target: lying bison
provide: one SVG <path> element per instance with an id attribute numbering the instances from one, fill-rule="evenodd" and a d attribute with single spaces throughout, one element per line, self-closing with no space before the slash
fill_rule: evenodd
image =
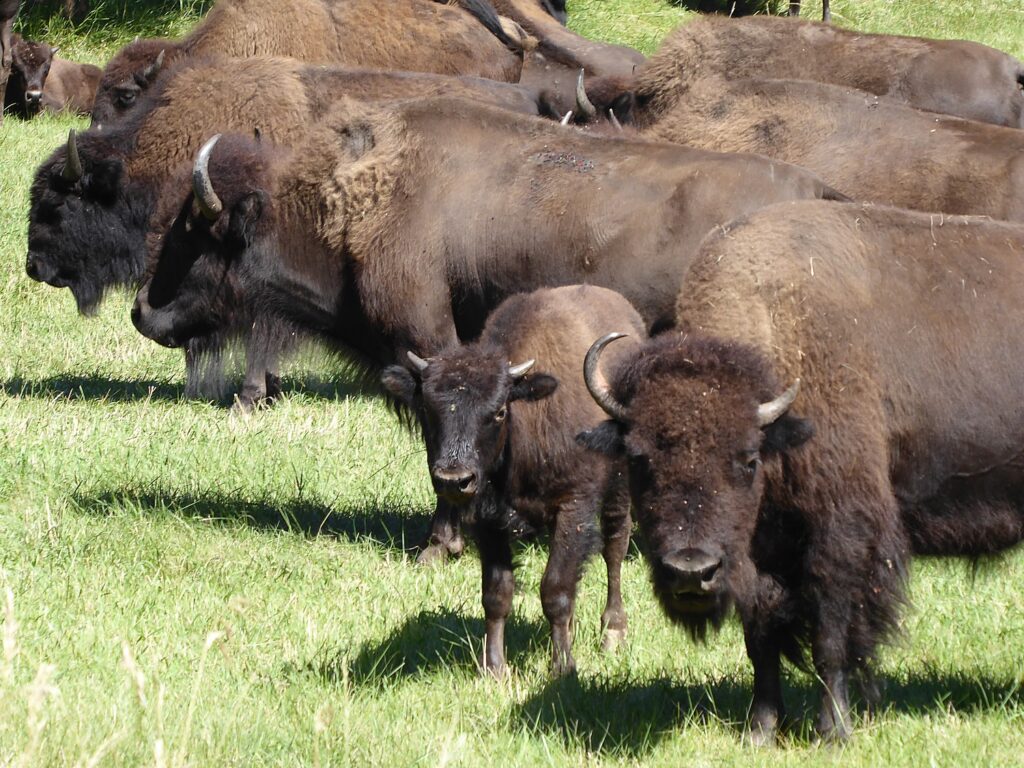
<path id="1" fill-rule="evenodd" d="M 435 491 L 457 507 L 469 509 L 481 560 L 486 623 L 483 666 L 496 675 L 505 671 L 504 626 L 511 609 L 514 583 L 511 541 L 522 529 L 547 530 L 551 535 L 550 554 L 541 584 L 541 603 L 552 633 L 552 669 L 557 676 L 573 671 L 572 630 L 577 584 L 596 535 L 596 520 L 600 514 L 608 583 L 607 605 L 602 615 L 605 646 L 612 649 L 625 637 L 627 621 L 620 590 L 621 563 L 628 548 L 631 522 L 623 468 L 575 444 L 575 435 L 602 415 L 583 386 L 582 360 L 593 338 L 617 328 L 629 332 L 635 346 L 645 335 L 643 321 L 626 300 L 611 290 L 590 286 L 568 286 L 512 296 L 492 313 L 478 341 L 424 360 L 411 353 L 412 369 L 394 365 L 383 372 L 384 387 L 417 415 L 426 441 L 428 465 Z"/>
<path id="2" fill-rule="evenodd" d="M 238 57 L 287 56 L 310 62 L 389 70 L 401 70 L 453 75 L 475 75 L 506 82 L 518 82 L 522 63 L 521 48 L 504 32 L 492 7 L 482 0 L 466 0 L 454 6 L 435 0 L 394 0 L 383 7 L 378 0 L 294 0 L 285 4 L 275 0 L 220 0 L 192 33 L 182 40 L 140 40 L 125 47 L 108 62 L 101 82 L 93 114 L 94 125 L 119 119 L 136 107 L 140 94 L 150 86 L 161 69 L 179 58 L 218 55 Z"/>
<path id="3" fill-rule="evenodd" d="M 5 109 L 23 118 L 31 118 L 43 111 L 53 113 L 69 111 L 82 115 L 90 115 L 96 91 L 102 72 L 99 68 L 88 64 L 82 64 L 55 57 L 58 50 L 45 43 L 29 41 L 14 35 L 14 41 L 12 70 L 4 100 Z"/>
<path id="4" fill-rule="evenodd" d="M 138 294 L 132 317 L 141 333 L 172 347 L 268 310 L 288 324 L 340 343 L 380 366 L 402 360 L 408 350 L 428 356 L 478 336 L 488 312 L 510 294 L 546 286 L 587 282 L 619 290 L 637 307 L 649 328 L 672 324 L 680 276 L 704 233 L 733 217 L 776 201 L 839 196 L 809 172 L 754 156 L 714 154 L 672 146 L 590 136 L 542 121 L 463 101 L 435 99 L 412 102 L 390 109 L 345 102 L 302 147 L 291 150 L 235 136 L 199 156 L 193 190 L 169 191 L 163 205 L 174 223 L 160 227 L 149 275 Z M 461 540 L 440 535 L 446 547 L 460 552 Z"/>
<path id="5" fill-rule="evenodd" d="M 665 612 L 699 638 L 722 621 L 730 604 L 737 608 L 755 674 L 751 726 L 754 741 L 770 741 L 783 715 L 779 655 L 798 661 L 807 647 L 823 691 L 816 729 L 827 739 L 849 735 L 848 679 L 871 662 L 879 642 L 897 625 L 910 554 L 980 556 L 1007 549 L 1024 538 L 1024 409 L 1020 408 L 1018 362 L 1024 355 L 1024 339 L 1001 331 L 1024 322 L 1024 226 L 851 204 L 827 205 L 812 202 L 774 206 L 709 235 L 687 274 L 678 305 L 679 331 L 654 339 L 617 368 L 609 381 L 588 375 L 589 388 L 611 419 L 580 437 L 588 446 L 628 460 L 631 495 L 645 543 L 655 590 Z"/>
<path id="6" fill-rule="evenodd" d="M 588 84 L 594 91 L 593 105 L 603 116 L 611 106 L 621 113 L 623 99 L 634 96 L 638 127 L 643 128 L 659 119 L 685 96 L 694 82 L 713 75 L 727 79 L 768 78 L 807 79 L 855 88 L 897 100 L 916 108 L 1016 128 L 1024 128 L 1024 64 L 1010 55 L 974 42 L 868 34 L 813 22 L 765 16 L 734 19 L 708 16 L 692 21 L 673 32 L 633 78 Z M 577 111 L 577 120 L 594 117 Z"/>
<path id="7" fill-rule="evenodd" d="M 331 103 L 343 96 L 384 100 L 427 94 L 457 94 L 529 113 L 537 113 L 537 99 L 521 87 L 474 78 L 451 78 L 426 74 L 366 72 L 306 65 L 294 60 L 258 58 L 245 60 L 225 59 L 191 62 L 167 72 L 145 98 L 151 103 L 120 125 L 89 131 L 55 152 L 39 169 L 31 191 L 26 271 L 31 278 L 71 290 L 82 313 L 93 311 L 109 288 L 119 285 L 136 286 L 143 271 L 146 232 L 161 185 L 181 162 L 190 162 L 197 149 L 216 129 L 259 130 L 266 139 L 286 144 L 296 142 Z M 268 353 L 262 342 L 254 346 L 239 404 L 243 410 L 267 396 L 267 378 L 260 361 Z M 273 355 L 266 361 L 273 385 L 276 365 Z"/>
<path id="8" fill-rule="evenodd" d="M 686 95 L 643 132 L 643 136 L 716 151 L 758 153 L 806 167 L 855 199 L 900 207 L 957 214 L 983 214 L 1002 219 L 1024 221 L 1024 131 L 910 109 L 897 102 L 839 86 L 792 80 L 726 80 L 710 79 L 693 84 Z"/>

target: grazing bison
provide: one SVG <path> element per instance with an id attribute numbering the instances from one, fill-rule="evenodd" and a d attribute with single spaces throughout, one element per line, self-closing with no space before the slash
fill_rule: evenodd
<path id="1" fill-rule="evenodd" d="M 715 151 L 759 153 L 807 168 L 855 199 L 906 208 L 960 214 L 983 214 L 1002 219 L 1024 221 L 1024 131 L 910 109 L 902 104 L 851 89 L 804 81 L 768 80 L 723 81 L 715 79 L 695 83 L 681 100 L 643 132 L 644 136 Z"/>
<path id="2" fill-rule="evenodd" d="M 67 110 L 82 115 L 89 115 L 95 94 L 102 72 L 99 68 L 88 64 L 80 64 L 56 57 L 57 49 L 45 43 L 28 41 L 14 35 L 14 61 L 5 99 L 5 107 L 21 117 L 30 118 L 44 110 L 55 113 Z"/>
<path id="3" fill-rule="evenodd" d="M 574 435 L 600 418 L 601 412 L 588 395 L 582 376 L 582 361 L 592 339 L 616 328 L 628 332 L 636 340 L 646 336 L 642 319 L 624 298 L 612 291 L 592 286 L 568 286 L 512 296 L 493 311 L 478 341 L 424 360 L 411 353 L 412 369 L 392 365 L 381 376 L 387 390 L 417 415 L 426 443 L 429 470 L 436 493 L 471 514 L 481 559 L 483 603 L 486 620 L 483 667 L 497 675 L 505 669 L 504 626 L 511 609 L 514 582 L 511 540 L 522 528 L 551 533 L 550 555 L 541 583 L 541 603 L 552 632 L 552 671 L 558 676 L 575 670 L 571 647 L 576 587 L 596 536 L 595 520 L 600 513 L 608 582 L 607 604 L 601 618 L 606 648 L 613 648 L 625 637 L 627 621 L 620 590 L 621 564 L 628 547 L 631 523 L 624 468 L 575 444 Z"/>
<path id="4" fill-rule="evenodd" d="M 248 58 L 254 56 L 288 56 L 310 62 L 376 69 L 416 71 L 450 75 L 475 75 L 505 82 L 518 82 L 522 66 L 521 49 L 505 34 L 492 7 L 482 0 L 466 0 L 455 6 L 432 0 L 393 0 L 384 6 L 377 0 L 293 0 L 284 4 L 278 0 L 220 0 L 191 34 L 182 40 L 140 40 L 128 45 L 112 58 L 104 71 L 93 113 L 93 125 L 110 123 L 134 109 L 142 93 L 153 83 L 160 70 L 179 58 L 218 55 Z"/>
<path id="5" fill-rule="evenodd" d="M 1024 128 L 1024 63 L 1000 51 L 973 42 L 868 34 L 808 21 L 765 16 L 734 19 L 706 16 L 677 28 L 631 80 L 617 79 L 587 85 L 603 98 L 592 98 L 593 111 L 585 106 L 575 114 L 578 120 L 588 120 L 614 106 L 619 114 L 623 109 L 622 102 L 634 97 L 637 125 L 642 128 L 657 121 L 686 95 L 693 83 L 705 77 L 716 76 L 728 79 L 763 78 L 807 79 L 855 88 L 906 103 L 912 107 L 1015 128 Z"/>
<path id="6" fill-rule="evenodd" d="M 637 307 L 649 327 L 671 325 L 680 276 L 704 233 L 735 216 L 780 200 L 839 196 L 809 172 L 754 156 L 722 155 L 672 146 L 591 136 L 546 122 L 463 101 L 438 99 L 410 102 L 391 110 L 346 102 L 295 152 L 237 136 L 202 154 L 196 164 L 195 195 L 168 192 L 159 221 L 175 218 L 169 227 L 160 224 L 150 272 L 138 295 L 132 318 L 141 332 L 165 345 L 178 345 L 252 315 L 273 312 L 287 323 L 341 343 L 381 366 L 403 359 L 407 350 L 427 356 L 478 336 L 488 312 L 509 294 L 562 284 L 587 282 L 619 290 Z M 459 552 L 461 540 L 437 534 L 444 546 Z M 440 544 L 425 551 L 426 559 L 440 553 Z"/>
<path id="7" fill-rule="evenodd" d="M 328 104 L 344 95 L 373 99 L 392 99 L 427 93 L 453 93 L 530 113 L 537 113 L 536 98 L 518 86 L 473 78 L 454 78 L 425 74 L 365 72 L 307 65 L 294 60 L 258 58 L 190 61 L 168 71 L 145 98 L 154 102 L 119 125 L 87 132 L 54 153 L 38 170 L 31 192 L 26 270 L 31 278 L 71 290 L 81 311 L 92 312 L 110 286 L 136 285 L 143 272 L 146 233 L 160 185 L 177 165 L 191 160 L 199 146 L 219 127 L 250 131 L 257 127 L 267 139 L 283 143 L 295 142 L 326 109 Z M 254 368 L 251 359 L 238 404 L 243 410 L 267 396 L 265 371 Z"/>
<path id="8" fill-rule="evenodd" d="M 0 0 L 0 104 L 5 104 L 4 97 L 8 78 L 11 70 L 13 58 L 13 24 L 19 9 L 19 0 Z M 3 109 L 0 109 L 0 124 L 3 120 Z"/>
<path id="9" fill-rule="evenodd" d="M 771 739 L 782 716 L 780 653 L 797 662 L 807 647 L 823 690 L 816 728 L 824 738 L 846 737 L 851 729 L 847 687 L 850 675 L 865 668 L 898 619 L 910 554 L 978 557 L 1004 550 L 1024 538 L 1024 411 L 1020 403 L 1019 361 L 1024 355 L 1024 338 L 1004 330 L 1024 323 L 1024 227 L 1010 223 L 859 205 L 824 205 L 811 202 L 774 206 L 709 235 L 687 274 L 678 305 L 679 331 L 653 340 L 617 368 L 609 383 L 598 374 L 587 378 L 595 399 L 612 418 L 579 438 L 591 447 L 628 458 L 631 496 L 646 544 L 654 587 L 665 612 L 699 638 L 721 622 L 731 603 L 737 608 L 754 672 L 751 736 L 760 742 Z"/>

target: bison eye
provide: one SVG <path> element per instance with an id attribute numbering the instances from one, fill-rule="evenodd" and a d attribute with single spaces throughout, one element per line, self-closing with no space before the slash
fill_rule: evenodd
<path id="1" fill-rule="evenodd" d="M 507 405 L 503 404 L 496 412 L 494 416 L 495 421 L 499 423 L 503 422 L 507 416 Z"/>
<path id="2" fill-rule="evenodd" d="M 759 453 L 755 451 L 747 451 L 740 454 L 738 458 L 738 462 L 744 475 L 750 479 L 753 478 L 761 464 L 761 459 Z"/>

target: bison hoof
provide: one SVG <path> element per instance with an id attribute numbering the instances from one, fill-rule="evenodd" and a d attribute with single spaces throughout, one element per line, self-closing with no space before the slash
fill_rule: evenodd
<path id="1" fill-rule="evenodd" d="M 776 742 L 776 730 L 773 728 L 764 728 L 754 727 L 747 733 L 747 740 L 750 745 L 757 748 L 766 748 L 775 746 Z"/>
<path id="2" fill-rule="evenodd" d="M 256 404 L 252 399 L 244 396 L 236 395 L 230 409 L 231 415 L 249 415 L 255 410 Z"/>
<path id="3" fill-rule="evenodd" d="M 510 677 L 510 671 L 503 659 L 495 661 L 488 659 L 480 659 L 480 668 L 483 676 L 497 680 L 502 680 Z"/>
<path id="4" fill-rule="evenodd" d="M 416 562 L 421 565 L 429 565 L 447 560 L 449 553 L 447 547 L 443 544 L 435 544 L 427 545 L 417 556 Z"/>
<path id="5" fill-rule="evenodd" d="M 626 636 L 626 629 L 613 629 L 609 628 L 604 631 L 601 647 L 603 652 L 615 652 L 625 644 Z"/>
<path id="6" fill-rule="evenodd" d="M 551 672 L 553 678 L 575 677 L 577 673 L 576 665 L 574 660 L 571 656 L 567 658 L 553 660 Z"/>

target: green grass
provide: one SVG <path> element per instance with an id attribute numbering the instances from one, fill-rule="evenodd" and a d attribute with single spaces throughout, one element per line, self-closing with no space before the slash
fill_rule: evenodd
<path id="1" fill-rule="evenodd" d="M 638 556 L 626 562 L 624 589 L 632 624 L 628 649 L 611 658 L 596 650 L 605 579 L 597 561 L 590 566 L 581 588 L 576 645 L 579 679 L 554 683 L 547 678 L 547 636 L 538 596 L 544 549 L 525 548 L 509 641 L 512 676 L 501 683 L 481 678 L 473 665 L 482 632 L 476 555 L 440 568 L 419 569 L 405 551 L 424 531 L 432 503 L 421 450 L 380 403 L 364 393 L 336 360 L 312 353 L 290 369 L 284 402 L 251 418 L 230 419 L 221 406 L 182 400 L 182 359 L 138 337 L 127 318 L 128 297 L 112 296 L 97 318 L 79 319 L 69 294 L 32 283 L 23 275 L 27 190 L 35 167 L 79 121 L 48 119 L 26 124 L 8 119 L 0 129 L 0 619 L 0 765 L 696 765 L 1023 765 L 1024 557 L 1017 553 L 974 574 L 960 562 L 917 562 L 903 639 L 884 653 L 880 670 L 888 688 L 881 712 L 859 717 L 853 742 L 835 749 L 815 747 L 805 731 L 815 700 L 812 679 L 794 672 L 786 696 L 799 725 L 780 750 L 756 752 L 739 743 L 752 681 L 739 630 L 731 623 L 708 647 L 695 647 L 659 615 Z M 975 38 L 1024 54 L 1022 11 L 1011 2 L 836 0 L 836 18 L 887 31 Z M 180 34 L 197 16 L 174 3 L 133 5 L 101 2 L 80 31 L 42 13 L 24 18 L 29 30 L 52 29 L 66 47 L 96 62 L 136 34 Z M 686 12 L 659 0 L 576 0 L 573 23 L 581 32 L 650 49 Z M 3 611 L 9 589 L 14 610 Z"/>

